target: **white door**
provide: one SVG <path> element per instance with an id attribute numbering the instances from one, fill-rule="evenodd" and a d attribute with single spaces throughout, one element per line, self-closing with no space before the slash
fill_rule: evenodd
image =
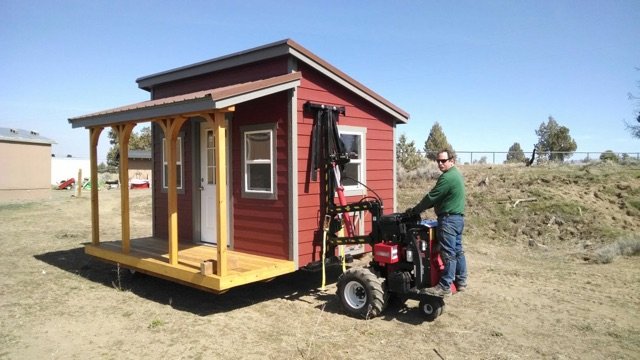
<path id="1" fill-rule="evenodd" d="M 216 180 L 215 177 L 216 168 L 215 157 L 215 134 L 213 129 L 208 122 L 201 123 L 201 154 L 200 158 L 201 168 L 201 182 L 200 186 L 201 194 L 201 241 L 207 243 L 216 244 L 217 222 Z"/>

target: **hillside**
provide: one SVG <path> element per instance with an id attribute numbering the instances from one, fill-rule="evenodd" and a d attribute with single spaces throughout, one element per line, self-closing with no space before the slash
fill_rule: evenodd
<path id="1" fill-rule="evenodd" d="M 625 166 L 608 163 L 594 163 L 586 165 L 550 165 L 526 167 L 522 165 L 459 165 L 460 169 L 465 177 L 467 196 L 466 227 L 465 234 L 469 242 L 488 242 L 496 244 L 510 244 L 555 249 L 584 254 L 587 259 L 593 251 L 606 245 L 630 238 L 640 243 L 640 200 L 640 166 Z M 434 183 L 440 172 L 433 166 L 413 173 L 400 176 L 398 209 L 402 210 L 415 204 Z M 429 210 L 422 217 L 435 217 L 433 211 Z"/>

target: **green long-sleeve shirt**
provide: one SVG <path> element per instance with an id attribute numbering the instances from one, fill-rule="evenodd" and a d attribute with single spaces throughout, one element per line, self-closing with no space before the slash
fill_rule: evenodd
<path id="1" fill-rule="evenodd" d="M 447 171 L 441 174 L 436 184 L 413 209 L 414 213 L 418 214 L 434 206 L 436 215 L 451 214 L 464 214 L 465 202 L 465 195 L 464 180 L 462 175 L 454 165 Z"/>

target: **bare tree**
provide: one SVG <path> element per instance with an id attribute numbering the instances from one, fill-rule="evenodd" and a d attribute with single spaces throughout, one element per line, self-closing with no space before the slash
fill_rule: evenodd
<path id="1" fill-rule="evenodd" d="M 628 95 L 629 99 L 632 100 L 636 101 L 637 105 L 637 108 L 634 115 L 636 120 L 639 124 L 639 125 L 636 125 L 630 124 L 626 121 L 625 120 L 625 125 L 626 129 L 630 132 L 633 137 L 638 138 L 640 139 L 640 97 L 635 95 L 630 92 Z M 640 82 L 638 82 L 638 86 L 640 89 Z M 636 70 L 640 70 L 640 68 L 636 68 Z"/>

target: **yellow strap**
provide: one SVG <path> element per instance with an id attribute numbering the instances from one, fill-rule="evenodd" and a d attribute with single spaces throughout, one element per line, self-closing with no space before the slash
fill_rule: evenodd
<path id="1" fill-rule="evenodd" d="M 340 245 L 339 250 L 340 248 L 340 255 L 342 258 L 342 269 L 343 273 L 346 272 L 346 266 L 345 245 Z"/>
<path id="2" fill-rule="evenodd" d="M 326 290 L 326 277 L 325 264 L 325 260 L 326 254 L 325 256 L 326 248 L 326 241 L 327 231 L 323 231 L 322 253 L 321 262 L 322 260 L 322 278 L 321 289 L 322 291 Z"/>
<path id="3" fill-rule="evenodd" d="M 329 226 L 331 219 L 330 215 L 325 215 L 325 217 L 323 227 L 322 251 L 321 262 L 322 260 L 322 280 L 321 289 L 322 291 L 326 290 L 326 273 L 325 269 L 326 249 L 326 243 Z"/>

